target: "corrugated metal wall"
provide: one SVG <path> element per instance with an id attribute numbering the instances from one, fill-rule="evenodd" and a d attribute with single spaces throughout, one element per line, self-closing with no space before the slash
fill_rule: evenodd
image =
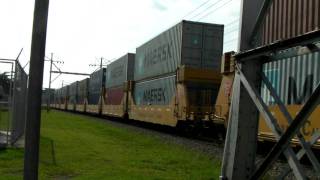
<path id="1" fill-rule="evenodd" d="M 313 53 L 300 56 L 267 63 L 263 65 L 263 70 L 269 80 L 273 85 L 281 99 L 285 104 L 303 104 L 310 96 L 320 81 L 320 52 L 315 52 L 317 53 Z M 269 106 L 275 103 L 269 92 L 266 89 L 265 84 L 262 87 L 261 93 L 264 100 Z"/>
<path id="2" fill-rule="evenodd" d="M 65 103 L 66 100 L 69 96 L 69 86 L 65 86 L 61 88 L 61 104 L 65 104 L 66 102 Z"/>
<path id="3" fill-rule="evenodd" d="M 167 105 L 170 103 L 172 99 L 175 95 L 176 89 L 176 76 L 167 76 L 169 77 L 165 77 L 147 81 L 141 82 L 136 83 L 134 86 L 134 92 L 133 94 L 136 105 Z"/>
<path id="4" fill-rule="evenodd" d="M 69 86 L 69 103 L 71 103 L 75 104 L 77 101 L 78 84 L 78 81 L 77 81 L 73 83 Z"/>
<path id="5" fill-rule="evenodd" d="M 77 103 L 84 103 L 85 98 L 87 98 L 88 94 L 88 88 L 89 82 L 89 78 L 87 78 L 78 82 L 78 94 Z"/>
<path id="6" fill-rule="evenodd" d="M 262 27 L 262 45 L 269 44 L 278 40 L 291 38 L 320 28 L 320 0 L 274 0 L 267 14 Z"/>
<path id="7" fill-rule="evenodd" d="M 98 71 L 93 73 L 90 75 L 89 86 L 89 90 L 88 103 L 91 104 L 96 104 L 98 103 L 101 91 L 101 88 L 104 88 L 106 72 L 106 69 L 104 68 Z"/>
<path id="8" fill-rule="evenodd" d="M 105 84 L 106 88 L 114 87 L 116 86 L 123 85 L 123 83 L 129 80 L 133 80 L 134 60 L 135 55 L 130 53 L 128 53 L 115 61 L 108 65 L 106 78 L 106 82 Z"/>
<path id="9" fill-rule="evenodd" d="M 136 56 L 135 63 L 134 80 L 139 80 L 163 75 L 176 72 L 177 67 L 182 65 L 199 68 L 208 69 L 220 69 L 220 59 L 222 55 L 223 39 L 223 31 L 224 27 L 223 25 L 219 25 L 203 23 L 187 21 L 182 21 L 182 22 L 169 29 L 136 49 Z"/>
<path id="10" fill-rule="evenodd" d="M 123 86 L 119 86 L 121 87 L 110 88 L 106 89 L 106 104 L 109 105 L 120 105 L 124 95 L 124 91 Z"/>

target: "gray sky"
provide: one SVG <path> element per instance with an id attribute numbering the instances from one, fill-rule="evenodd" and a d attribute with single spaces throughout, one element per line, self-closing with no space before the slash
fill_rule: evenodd
<path id="1" fill-rule="evenodd" d="M 136 53 L 134 49 L 158 34 L 174 25 L 183 19 L 197 21 L 221 24 L 225 24 L 224 52 L 236 49 L 239 25 L 240 0 L 131 0 L 118 0 L 114 1 L 102 0 L 51 0 L 50 4 L 47 35 L 46 56 L 50 58 L 50 52 L 54 53 L 54 60 L 59 60 L 64 61 L 63 65 L 57 65 L 64 71 L 90 73 L 96 69 L 88 65 L 98 63 L 100 56 L 107 60 L 113 60 L 129 52 Z M 23 66 L 28 62 L 30 55 L 31 36 L 33 16 L 34 0 L 1 0 L 0 5 L 0 21 L 2 25 L 0 32 L 0 58 L 15 58 L 19 52 L 21 48 L 25 48 L 19 60 Z M 63 80 L 65 84 L 86 78 L 82 76 L 62 75 L 51 85 L 55 88 L 61 86 Z M 48 86 L 49 63 L 45 63 L 44 87 Z M 8 71 L 8 66 L 0 63 L 0 72 Z M 27 73 L 30 66 L 26 66 Z"/>

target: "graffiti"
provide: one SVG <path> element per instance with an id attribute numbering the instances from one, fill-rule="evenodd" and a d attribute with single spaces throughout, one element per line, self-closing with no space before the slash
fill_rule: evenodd
<path id="1" fill-rule="evenodd" d="M 305 82 L 303 86 L 303 89 L 301 94 L 298 94 L 296 81 L 293 77 L 289 77 L 288 102 L 289 106 L 291 104 L 302 104 L 306 102 L 307 100 L 311 95 L 313 91 L 313 75 L 308 75 L 305 80 Z"/>
<path id="2" fill-rule="evenodd" d="M 157 48 L 154 49 L 147 52 L 146 53 L 145 58 L 143 63 L 145 68 L 153 66 L 156 64 L 166 61 L 172 58 L 172 51 L 171 53 L 172 46 L 172 42 L 169 43 L 161 45 Z"/>
<path id="3" fill-rule="evenodd" d="M 152 103 L 165 102 L 166 99 L 165 94 L 165 88 L 156 88 L 154 89 L 149 89 L 144 91 L 143 96 L 143 101 L 146 102 Z"/>

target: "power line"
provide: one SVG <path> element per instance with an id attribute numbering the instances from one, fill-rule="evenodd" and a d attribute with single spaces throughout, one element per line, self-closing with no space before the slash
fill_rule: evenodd
<path id="1" fill-rule="evenodd" d="M 224 35 L 229 34 L 231 33 L 239 30 L 239 27 L 237 27 L 231 30 L 227 31 L 224 32 Z"/>
<path id="2" fill-rule="evenodd" d="M 235 43 L 238 38 L 235 38 L 224 42 L 223 45 L 228 44 L 235 41 Z"/>
<path id="3" fill-rule="evenodd" d="M 206 11 L 220 2 L 224 0 L 219 0 L 217 1 L 211 5 L 209 6 L 205 9 L 199 13 L 189 19 L 192 19 L 199 16 L 200 15 Z"/>
<path id="4" fill-rule="evenodd" d="M 228 25 L 234 24 L 238 22 L 239 22 L 240 19 L 239 18 L 235 18 L 237 19 L 233 20 L 226 24 L 223 25 L 228 26 L 230 26 Z"/>
<path id="5" fill-rule="evenodd" d="M 192 13 L 196 11 L 206 4 L 212 0 L 207 0 L 207 1 L 203 3 L 199 6 L 193 10 L 188 13 L 183 17 L 181 18 L 183 19 L 188 16 L 192 14 Z"/>
<path id="6" fill-rule="evenodd" d="M 198 21 L 202 20 L 202 19 L 207 17 L 209 15 L 215 12 L 217 12 L 215 11 L 223 7 L 232 1 L 233 0 L 230 0 L 228 1 L 223 4 L 221 4 L 223 5 L 219 7 L 208 13 L 197 20 Z"/>

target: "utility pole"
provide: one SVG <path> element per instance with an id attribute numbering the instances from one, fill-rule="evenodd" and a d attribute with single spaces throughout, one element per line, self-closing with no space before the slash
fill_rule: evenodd
<path id="1" fill-rule="evenodd" d="M 24 180 L 38 180 L 39 154 L 39 144 L 40 132 L 41 110 L 41 100 L 42 90 L 43 74 L 45 53 L 46 41 L 49 0 L 35 0 L 34 12 L 33 25 L 32 40 L 30 61 L 29 80 L 29 88 L 27 96 L 26 130 L 25 139 L 24 169 Z"/>
<path id="2" fill-rule="evenodd" d="M 50 110 L 51 98 L 50 100 L 51 96 L 51 77 L 52 71 L 53 57 L 53 53 L 51 53 L 50 64 L 50 69 L 49 73 L 50 71 L 49 77 L 49 81 L 48 96 L 48 101 L 47 108 L 47 112 L 51 111 Z"/>
<path id="3" fill-rule="evenodd" d="M 102 69 L 102 68 L 103 64 L 102 66 L 103 62 L 103 57 L 101 57 L 100 62 L 100 69 Z"/>

